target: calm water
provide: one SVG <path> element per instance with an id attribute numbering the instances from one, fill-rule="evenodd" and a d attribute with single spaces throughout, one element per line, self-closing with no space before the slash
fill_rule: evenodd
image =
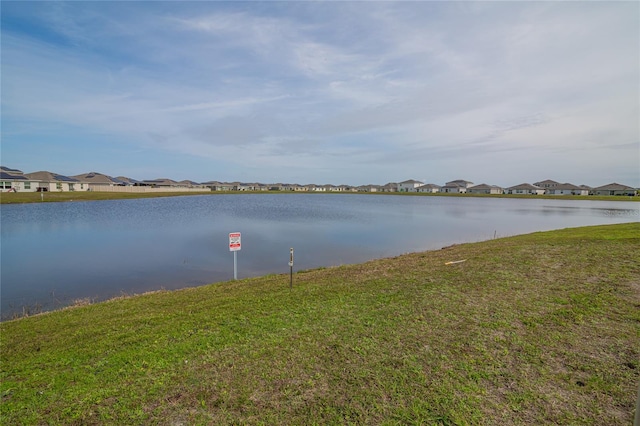
<path id="1" fill-rule="evenodd" d="M 163 288 L 172 289 L 233 279 L 233 256 L 228 247 L 228 233 L 242 232 L 242 248 L 238 255 L 238 278 L 272 273 L 288 273 L 289 247 L 295 248 L 295 270 L 351 263 L 416 251 L 439 248 L 456 243 L 477 241 L 535 231 L 590 225 L 640 221 L 639 203 L 530 199 L 376 196 L 349 194 L 249 194 L 243 195 L 190 196 L 149 199 L 13 205 L 3 205 L 1 209 L 1 309 L 3 319 L 26 306 L 41 305 L 44 310 L 59 308 L 81 298 L 102 299 Z"/>

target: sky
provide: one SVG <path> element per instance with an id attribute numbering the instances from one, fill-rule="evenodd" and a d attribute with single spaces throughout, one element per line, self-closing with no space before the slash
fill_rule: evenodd
<path id="1" fill-rule="evenodd" d="M 1 164 L 27 173 L 44 170 L 71 176 L 92 171 L 137 179 L 170 178 L 176 180 L 353 185 L 378 184 L 414 179 L 440 185 L 455 179 L 506 186 L 546 179 L 595 186 L 616 182 L 640 187 L 640 2 L 479 2 L 206 2 L 57 2 L 1 1 Z"/>

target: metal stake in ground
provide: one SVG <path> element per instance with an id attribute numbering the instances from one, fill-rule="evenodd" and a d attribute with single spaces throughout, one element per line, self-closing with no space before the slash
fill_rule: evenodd
<path id="1" fill-rule="evenodd" d="M 292 289 L 293 275 L 293 255 L 294 249 L 292 248 L 290 248 L 290 259 L 289 263 L 290 269 L 290 289 Z"/>
<path id="2" fill-rule="evenodd" d="M 241 233 L 239 232 L 229 233 L 229 250 L 234 253 L 234 280 L 237 280 L 237 251 L 241 250 Z"/>

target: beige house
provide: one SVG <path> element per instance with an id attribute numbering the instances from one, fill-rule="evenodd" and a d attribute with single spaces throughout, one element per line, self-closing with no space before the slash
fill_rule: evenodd
<path id="1" fill-rule="evenodd" d="M 34 191 L 51 192 L 86 191 L 90 188 L 88 184 L 82 183 L 75 179 L 70 177 L 46 171 L 40 171 L 38 172 L 28 173 L 24 175 L 28 180 L 38 185 Z"/>
<path id="2" fill-rule="evenodd" d="M 70 177 L 80 182 L 83 187 L 86 185 L 88 190 L 98 191 L 106 187 L 121 186 L 127 185 L 127 183 L 123 181 L 118 180 L 107 175 L 95 172 L 91 172 L 87 173 L 73 176 Z"/>
<path id="3" fill-rule="evenodd" d="M 503 194 L 504 190 L 501 187 L 494 185 L 482 184 L 472 186 L 467 189 L 467 193 L 480 194 L 495 194 L 493 195 Z"/>

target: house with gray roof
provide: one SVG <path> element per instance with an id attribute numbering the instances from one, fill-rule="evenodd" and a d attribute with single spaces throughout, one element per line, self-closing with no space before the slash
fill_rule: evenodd
<path id="1" fill-rule="evenodd" d="M 397 188 L 398 192 L 417 192 L 417 188 L 420 186 L 424 185 L 424 182 L 419 181 L 411 179 L 398 183 L 398 184 Z"/>
<path id="2" fill-rule="evenodd" d="M 382 190 L 380 185 L 370 184 L 366 184 L 368 185 L 361 185 L 357 187 L 356 188 L 357 192 L 381 192 Z"/>
<path id="3" fill-rule="evenodd" d="M 528 183 L 523 183 L 518 185 L 506 188 L 505 191 L 506 194 L 512 194 L 533 195 L 542 195 L 545 193 L 545 189 L 532 185 Z"/>
<path id="4" fill-rule="evenodd" d="M 468 181 L 459 179 L 461 180 L 456 180 L 448 182 L 442 187 L 441 186 L 440 192 L 445 193 L 466 193 L 469 187 L 473 186 L 473 182 Z"/>
<path id="5" fill-rule="evenodd" d="M 625 195 L 632 196 L 636 195 L 636 189 L 627 185 L 620 184 L 616 183 L 613 183 L 605 185 L 593 189 L 593 193 L 596 195 Z"/>
<path id="6" fill-rule="evenodd" d="M 393 182 L 389 182 L 381 187 L 380 190 L 382 192 L 398 192 L 398 184 Z"/>
<path id="7" fill-rule="evenodd" d="M 545 194 L 550 195 L 589 195 L 589 190 L 573 184 L 569 183 L 562 183 L 546 189 Z"/>
<path id="8" fill-rule="evenodd" d="M 467 193 L 480 194 L 492 194 L 494 195 L 503 194 L 504 190 L 500 187 L 495 185 L 489 185 L 484 183 L 467 188 Z"/>
<path id="9" fill-rule="evenodd" d="M 88 173 L 72 176 L 72 178 L 80 182 L 83 188 L 87 186 L 86 190 L 98 191 L 103 188 L 107 187 L 120 186 L 124 186 L 125 182 L 101 173 L 95 172 L 88 172 Z"/>
<path id="10" fill-rule="evenodd" d="M 148 180 L 144 180 L 140 183 L 143 185 L 155 187 L 174 187 L 179 186 L 177 182 L 171 179 L 165 178 L 159 178 L 157 179 Z"/>
<path id="11" fill-rule="evenodd" d="M 178 182 L 177 181 L 177 185 L 181 187 L 195 188 L 202 187 L 204 186 L 192 180 L 183 180 Z"/>
<path id="12" fill-rule="evenodd" d="M 416 191 L 422 193 L 436 193 L 440 192 L 441 188 L 440 186 L 432 183 L 428 183 L 420 186 L 416 188 Z"/>
<path id="13" fill-rule="evenodd" d="M 24 175 L 29 180 L 38 184 L 36 191 L 61 191 L 65 192 L 70 191 L 85 191 L 88 189 L 88 185 L 80 182 L 76 179 L 66 176 L 46 171 L 37 171 L 39 172 L 28 173 Z"/>
<path id="14" fill-rule="evenodd" d="M 115 179 L 120 182 L 124 183 L 124 185 L 139 186 L 141 182 L 135 179 L 123 176 L 119 176 L 114 178 Z"/>
<path id="15" fill-rule="evenodd" d="M 546 190 L 548 189 L 552 189 L 562 184 L 553 180 L 547 179 L 542 181 L 533 183 L 533 185 L 542 188 Z"/>
<path id="16" fill-rule="evenodd" d="M 3 166 L 0 169 L 0 192 L 32 192 L 36 191 L 36 185 L 32 186 L 32 182 L 27 178 L 21 170 L 8 168 Z"/>

